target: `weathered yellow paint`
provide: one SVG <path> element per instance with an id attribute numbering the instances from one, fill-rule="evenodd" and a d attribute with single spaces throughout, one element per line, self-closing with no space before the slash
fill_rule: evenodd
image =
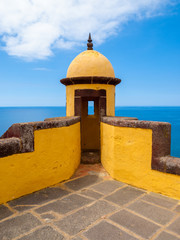
<path id="1" fill-rule="evenodd" d="M 70 85 L 66 87 L 66 116 L 74 116 L 74 102 L 75 90 L 78 89 L 89 89 L 98 90 L 102 89 L 106 90 L 106 106 L 107 116 L 114 116 L 115 114 L 115 87 L 114 85 L 100 84 L 76 84 L 74 85 Z"/>
<path id="2" fill-rule="evenodd" d="M 146 129 L 132 128 L 112 126 L 105 123 L 101 123 L 101 161 L 104 167 L 114 179 L 125 182 L 134 186 L 154 192 L 163 194 L 173 198 L 180 199 L 180 176 L 159 172 L 151 169 L 152 145 L 152 129 Z"/>
<path id="3" fill-rule="evenodd" d="M 80 161 L 81 150 L 80 143 L 80 123 L 76 123 L 76 124 L 66 127 L 38 130 L 34 132 L 35 142 L 35 151 L 30 153 L 26 153 L 16 154 L 8 157 L 0 158 L 0 204 L 5 202 L 21 196 L 38 190 L 57 183 L 70 178 L 79 165 Z"/>
<path id="4" fill-rule="evenodd" d="M 71 63 L 68 69 L 67 74 L 67 78 L 75 77 L 88 76 L 94 76 L 115 77 L 114 71 L 112 66 L 108 59 L 105 56 L 98 52 L 93 50 L 88 50 L 79 54 Z"/>

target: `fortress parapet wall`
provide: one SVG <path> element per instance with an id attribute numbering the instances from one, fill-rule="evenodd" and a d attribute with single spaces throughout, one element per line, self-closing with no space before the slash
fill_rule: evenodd
<path id="1" fill-rule="evenodd" d="M 171 133 L 171 124 L 163 122 L 139 121 L 140 120 L 123 119 L 119 117 L 102 117 L 101 122 L 101 160 L 102 164 L 112 177 L 116 179 L 144 189 L 146 189 L 180 199 L 180 158 L 177 158 L 170 156 Z"/>
<path id="2" fill-rule="evenodd" d="M 171 136 L 171 127 L 170 123 L 165 122 L 145 121 L 134 120 L 128 119 L 129 120 L 124 119 L 123 122 L 120 117 L 102 117 L 102 122 L 115 126 L 132 128 L 147 129 L 151 129 L 152 131 L 152 158 L 151 165 L 152 169 L 168 173 L 180 175 L 180 158 L 177 158 L 170 156 Z"/>
<path id="3" fill-rule="evenodd" d="M 15 124 L 10 127 L 0 139 L 0 204 L 55 184 L 68 179 L 73 175 L 80 163 L 81 155 L 80 119 L 80 117 L 64 117 L 60 118 L 46 119 L 45 121 L 39 122 L 25 123 Z"/>

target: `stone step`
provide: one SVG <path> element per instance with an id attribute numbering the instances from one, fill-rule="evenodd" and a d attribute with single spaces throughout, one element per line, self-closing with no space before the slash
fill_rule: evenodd
<path id="1" fill-rule="evenodd" d="M 100 163 L 100 152 L 99 150 L 95 150 L 83 151 L 82 149 L 81 158 L 81 163 L 87 164 L 91 164 Z"/>

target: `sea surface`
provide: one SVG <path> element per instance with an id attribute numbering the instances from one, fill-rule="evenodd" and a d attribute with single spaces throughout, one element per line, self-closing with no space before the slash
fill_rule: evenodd
<path id="1" fill-rule="evenodd" d="M 171 155 L 176 157 L 180 157 L 180 107 L 115 107 L 115 115 L 117 116 L 136 117 L 140 120 L 159 121 L 167 122 L 171 123 Z M 66 116 L 66 107 L 0 107 L 0 136 L 14 123 L 38 121 L 42 121 L 46 118 Z"/>

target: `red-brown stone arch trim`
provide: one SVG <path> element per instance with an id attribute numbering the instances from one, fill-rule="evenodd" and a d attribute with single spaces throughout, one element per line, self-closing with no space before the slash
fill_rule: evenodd
<path id="1" fill-rule="evenodd" d="M 81 116 L 81 100 L 82 98 L 86 98 L 87 100 L 91 100 L 93 98 L 99 98 L 99 105 L 100 113 L 100 117 L 105 116 L 106 116 L 106 90 L 102 89 L 98 90 L 90 89 L 78 89 L 74 91 L 76 92 L 75 93 L 74 110 L 75 116 Z"/>

